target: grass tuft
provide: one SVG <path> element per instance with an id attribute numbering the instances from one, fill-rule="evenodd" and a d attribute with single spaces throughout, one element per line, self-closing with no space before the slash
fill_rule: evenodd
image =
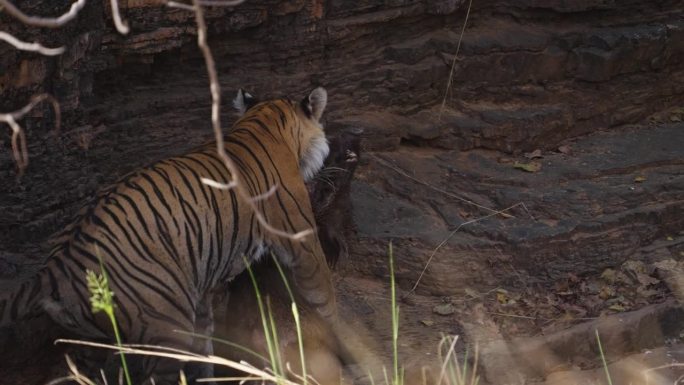
<path id="1" fill-rule="evenodd" d="M 101 311 L 107 315 L 112 325 L 115 336 L 117 346 L 122 347 L 122 343 L 115 316 L 114 311 L 115 306 L 113 298 L 114 294 L 109 287 L 108 277 L 101 259 L 100 264 L 101 274 L 97 274 L 90 270 L 86 270 L 86 279 L 88 287 L 90 293 L 91 311 L 95 314 Z M 121 362 L 127 385 L 132 385 L 132 383 L 125 356 L 122 351 L 120 354 Z"/>

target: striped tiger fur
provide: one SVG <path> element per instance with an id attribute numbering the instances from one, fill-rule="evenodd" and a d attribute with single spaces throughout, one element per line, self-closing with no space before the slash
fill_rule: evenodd
<path id="1" fill-rule="evenodd" d="M 0 293 L 0 327 L 44 310 L 61 326 L 85 338 L 112 340 L 111 326 L 103 315 L 91 313 L 85 270 L 100 271 L 100 260 L 109 276 L 110 286 L 115 294 L 116 314 L 124 342 L 171 346 L 206 354 L 212 353 L 212 343 L 173 331 L 181 330 L 210 335 L 213 325 L 211 306 L 213 294 L 226 289 L 228 282 L 245 269 L 243 255 L 250 262 L 258 260 L 266 248 L 278 253 L 283 264 L 291 268 L 296 289 L 307 303 L 329 320 L 335 315 L 335 303 L 330 272 L 316 234 L 297 241 L 267 232 L 259 225 L 251 208 L 232 190 L 221 190 L 202 184 L 201 177 L 228 184 L 231 177 L 219 158 L 214 144 L 208 144 L 188 154 L 167 159 L 135 171 L 98 195 L 94 202 L 83 209 L 56 242 L 45 268 L 10 292 Z M 239 179 L 252 196 L 264 195 L 273 185 L 278 187 L 272 196 L 257 202 L 258 208 L 271 226 L 293 233 L 316 227 L 304 180 L 312 177 L 320 169 L 329 150 L 320 119 L 327 102 L 327 92 L 319 86 L 300 102 L 281 99 L 258 103 L 249 95 L 240 90 L 233 104 L 245 112 L 225 137 L 225 149 L 238 168 Z M 183 365 L 175 360 L 145 358 L 142 363 L 144 376 L 154 376 L 156 383 L 175 382 Z"/>

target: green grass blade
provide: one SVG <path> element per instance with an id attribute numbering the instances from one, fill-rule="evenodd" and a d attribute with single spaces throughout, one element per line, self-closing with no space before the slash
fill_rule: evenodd
<path id="1" fill-rule="evenodd" d="M 605 356 L 600 339 L 600 337 L 597 329 L 595 329 L 595 333 L 601 358 L 608 383 L 608 385 L 612 385 L 612 381 Z"/>

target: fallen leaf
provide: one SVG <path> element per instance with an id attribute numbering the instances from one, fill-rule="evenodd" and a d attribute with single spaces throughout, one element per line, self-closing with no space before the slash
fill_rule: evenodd
<path id="1" fill-rule="evenodd" d="M 515 162 L 513 165 L 514 168 L 522 170 L 527 172 L 534 173 L 535 173 L 541 170 L 542 166 L 543 165 L 539 162 L 534 161 L 527 163 Z"/>
<path id="2" fill-rule="evenodd" d="M 619 304 L 614 304 L 609 307 L 610 311 L 611 310 L 619 312 L 624 312 L 625 310 L 624 306 L 623 306 Z"/>
<path id="3" fill-rule="evenodd" d="M 571 153 L 571 148 L 567 145 L 563 145 L 558 147 L 558 150 L 560 153 L 567 154 Z"/>
<path id="4" fill-rule="evenodd" d="M 600 291 L 598 295 L 600 299 L 606 300 L 613 297 L 616 293 L 616 291 L 614 287 L 610 286 L 603 286 Z"/>
<path id="5" fill-rule="evenodd" d="M 479 298 L 480 296 L 480 294 L 478 292 L 471 288 L 465 288 L 464 290 L 466 295 L 471 298 Z"/>
<path id="6" fill-rule="evenodd" d="M 428 326 L 429 327 L 433 325 L 434 325 L 434 321 L 430 320 L 421 320 L 421 322 L 424 326 Z"/>
<path id="7" fill-rule="evenodd" d="M 601 275 L 601 278 L 606 281 L 606 282 L 611 283 L 615 282 L 616 278 L 616 271 L 610 268 L 606 268 Z"/>
<path id="8" fill-rule="evenodd" d="M 654 285 L 660 283 L 660 280 L 657 279 L 650 276 L 646 274 L 641 273 L 637 273 L 636 275 L 637 279 L 641 285 L 645 286 Z"/>
<path id="9" fill-rule="evenodd" d="M 501 292 L 497 292 L 496 295 L 497 301 L 502 304 L 506 304 L 508 302 L 508 298 L 505 293 Z"/>
<path id="10" fill-rule="evenodd" d="M 444 303 L 446 304 L 437 305 L 432 308 L 433 312 L 437 314 L 445 316 L 449 315 L 454 314 L 456 310 L 452 303 Z"/>
<path id="11" fill-rule="evenodd" d="M 672 241 L 675 239 L 671 236 L 667 236 L 666 239 L 668 241 Z"/>
<path id="12" fill-rule="evenodd" d="M 656 290 L 643 288 L 644 287 L 640 287 L 638 288 L 637 289 L 637 293 L 642 296 L 646 298 L 649 298 L 657 295 L 660 293 Z"/>
<path id="13" fill-rule="evenodd" d="M 682 120 L 682 118 L 680 116 L 676 115 L 671 115 L 669 119 L 670 119 L 671 122 L 681 122 Z"/>
<path id="14" fill-rule="evenodd" d="M 542 158 L 542 151 L 539 149 L 537 149 L 529 153 L 524 154 L 525 157 L 529 159 Z"/>
<path id="15" fill-rule="evenodd" d="M 636 277 L 636 273 L 633 271 L 628 271 L 626 272 L 620 271 L 616 273 L 616 278 L 615 283 L 618 284 L 631 285 L 635 283 Z"/>
<path id="16" fill-rule="evenodd" d="M 646 181 L 646 177 L 642 176 L 637 176 L 634 178 L 634 182 L 637 183 L 641 183 L 645 181 Z"/>
<path id="17" fill-rule="evenodd" d="M 653 263 L 654 267 L 660 270 L 667 271 L 673 271 L 677 270 L 678 266 L 678 262 L 673 259 L 666 259 Z"/>

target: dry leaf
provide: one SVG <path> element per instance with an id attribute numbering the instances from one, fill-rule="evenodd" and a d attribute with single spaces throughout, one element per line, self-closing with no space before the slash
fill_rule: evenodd
<path id="1" fill-rule="evenodd" d="M 428 326 L 429 327 L 433 325 L 434 325 L 434 321 L 430 320 L 421 320 L 421 322 L 424 326 Z"/>
<path id="2" fill-rule="evenodd" d="M 643 288 L 644 287 L 640 287 L 638 288 L 637 289 L 637 293 L 642 296 L 646 298 L 649 298 L 657 295 L 660 293 L 656 290 Z"/>
<path id="3" fill-rule="evenodd" d="M 636 260 L 627 260 L 621 266 L 624 271 L 631 271 L 637 273 L 642 273 L 646 271 L 646 267 L 644 263 L 640 261 Z"/>
<path id="4" fill-rule="evenodd" d="M 636 275 L 637 279 L 641 285 L 645 286 L 654 285 L 660 283 L 660 280 L 657 279 L 650 276 L 646 274 L 641 273 L 637 273 Z"/>
<path id="5" fill-rule="evenodd" d="M 606 269 L 605 269 L 601 275 L 602 279 L 609 283 L 614 283 L 616 280 L 616 271 L 612 269 L 608 268 Z"/>
<path id="6" fill-rule="evenodd" d="M 478 298 L 481 296 L 478 292 L 471 288 L 466 288 L 464 289 L 466 296 L 467 296 L 471 298 Z"/>
<path id="7" fill-rule="evenodd" d="M 529 153 L 524 154 L 525 157 L 529 159 L 542 158 L 542 151 L 539 149 L 537 149 Z"/>
<path id="8" fill-rule="evenodd" d="M 642 176 L 637 176 L 634 178 L 634 182 L 637 183 L 641 183 L 645 181 L 646 181 L 646 177 Z"/>
<path id="9" fill-rule="evenodd" d="M 508 299 L 505 293 L 501 292 L 497 292 L 496 295 L 497 301 L 502 304 L 506 304 L 508 301 Z"/>
<path id="10" fill-rule="evenodd" d="M 527 172 L 534 173 L 535 173 L 541 170 L 542 166 L 543 165 L 539 162 L 535 161 L 527 163 L 514 162 L 513 166 L 514 168 L 522 170 Z"/>
<path id="11" fill-rule="evenodd" d="M 566 145 L 563 145 L 557 148 L 560 153 L 567 154 L 571 153 L 571 149 L 570 147 Z"/>
<path id="12" fill-rule="evenodd" d="M 600 299 L 606 300 L 612 297 L 616 294 L 616 291 L 614 287 L 610 286 L 603 286 L 601 290 L 598 295 Z"/>
<path id="13" fill-rule="evenodd" d="M 437 305 L 432 308 L 433 312 L 437 314 L 446 316 L 449 315 L 454 314 L 456 310 L 454 306 L 450 303 L 446 303 L 446 304 Z"/>
<path id="14" fill-rule="evenodd" d="M 625 310 L 624 306 L 623 306 L 619 304 L 614 304 L 610 306 L 609 309 L 618 312 L 624 312 Z"/>

